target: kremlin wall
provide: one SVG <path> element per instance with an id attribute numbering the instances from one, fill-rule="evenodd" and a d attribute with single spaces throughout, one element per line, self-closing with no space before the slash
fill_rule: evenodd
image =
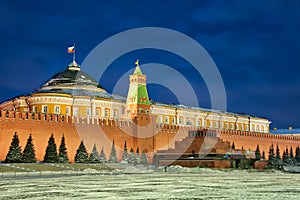
<path id="1" fill-rule="evenodd" d="M 65 137 L 69 160 L 73 163 L 75 154 L 82 139 L 89 153 L 95 143 L 99 152 L 103 146 L 107 159 L 110 154 L 112 142 L 116 147 L 118 159 L 121 159 L 125 140 L 128 148 L 138 149 L 142 152 L 146 152 L 148 158 L 151 163 L 156 154 L 176 154 L 178 159 L 183 155 L 202 154 L 206 142 L 211 146 L 206 150 L 225 155 L 230 149 L 231 143 L 235 144 L 236 149 L 255 150 L 258 144 L 261 152 L 267 154 L 271 145 L 278 145 L 281 152 L 287 148 L 296 148 L 300 143 L 300 137 L 291 135 L 272 134 L 269 130 L 270 121 L 264 118 L 221 111 L 177 105 L 168 105 L 149 101 L 146 85 L 146 77 L 142 72 L 137 61 L 134 73 L 129 78 L 130 82 L 127 98 L 107 93 L 93 78 L 81 71 L 79 66 L 74 60 L 65 70 L 55 75 L 37 90 L 27 96 L 20 96 L 6 101 L 0 104 L 0 160 L 4 160 L 9 148 L 13 134 L 17 132 L 22 150 L 30 133 L 35 147 L 37 160 L 42 161 L 45 153 L 49 136 L 53 134 L 58 147 L 63 134 Z M 209 141 L 204 139 L 199 140 L 197 136 L 191 136 L 190 132 L 197 130 L 212 130 L 215 134 L 208 136 L 215 138 Z"/>

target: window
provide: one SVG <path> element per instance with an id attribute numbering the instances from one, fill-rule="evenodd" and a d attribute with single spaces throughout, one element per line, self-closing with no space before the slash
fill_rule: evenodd
<path id="1" fill-rule="evenodd" d="M 68 105 L 66 108 L 66 115 L 70 115 L 70 107 Z"/>
<path id="2" fill-rule="evenodd" d="M 60 106 L 55 105 L 54 108 L 54 113 L 56 114 L 60 114 Z"/>
<path id="3" fill-rule="evenodd" d="M 249 131 L 249 125 L 246 125 L 246 131 Z"/>
<path id="4" fill-rule="evenodd" d="M 197 124 L 199 126 L 201 126 L 201 120 L 199 118 Z"/>
<path id="5" fill-rule="evenodd" d="M 230 129 L 233 130 L 234 128 L 234 126 L 231 122 L 230 127 Z"/>
<path id="6" fill-rule="evenodd" d="M 225 124 L 225 129 L 228 129 L 228 123 Z"/>
<path id="7" fill-rule="evenodd" d="M 96 116 L 100 116 L 100 109 L 96 109 Z"/>
<path id="8" fill-rule="evenodd" d="M 261 126 L 261 132 L 264 132 L 264 128 L 265 127 Z"/>
<path id="9" fill-rule="evenodd" d="M 42 113 L 48 113 L 48 106 L 46 105 L 42 105 Z"/>
<path id="10" fill-rule="evenodd" d="M 165 118 L 165 123 L 168 124 L 169 124 L 169 117 L 167 115 Z"/>
<path id="11" fill-rule="evenodd" d="M 216 122 L 214 122 L 214 128 L 218 128 L 218 123 Z"/>
<path id="12" fill-rule="evenodd" d="M 183 122 L 182 117 L 179 117 L 179 124 L 182 124 Z"/>
<path id="13" fill-rule="evenodd" d="M 33 106 L 33 109 L 32 109 L 35 114 L 37 111 L 37 107 L 35 106 Z"/>
<path id="14" fill-rule="evenodd" d="M 209 126 L 211 129 L 212 125 L 212 122 L 210 120 L 209 122 Z"/>
<path id="15" fill-rule="evenodd" d="M 239 125 L 237 124 L 235 124 L 235 129 L 238 130 L 239 130 Z"/>
<path id="16" fill-rule="evenodd" d="M 107 109 L 105 109 L 104 117 L 105 115 L 105 117 L 109 117 L 109 110 Z"/>
<path id="17" fill-rule="evenodd" d="M 224 125 L 223 122 L 220 122 L 220 127 L 222 130 Z"/>
<path id="18" fill-rule="evenodd" d="M 172 117 L 172 124 L 173 124 L 177 123 L 175 121 L 175 117 Z"/>
<path id="19" fill-rule="evenodd" d="M 115 110 L 113 112 L 113 117 L 116 118 L 118 117 L 118 112 L 119 111 Z"/>
<path id="20" fill-rule="evenodd" d="M 90 108 L 86 108 L 86 116 L 91 116 L 91 109 Z"/>
<path id="21" fill-rule="evenodd" d="M 78 107 L 74 107 L 76 108 L 73 108 L 73 114 L 74 116 L 78 116 Z"/>
<path id="22" fill-rule="evenodd" d="M 158 117 L 158 122 L 161 123 L 162 123 L 162 116 L 160 114 Z"/>

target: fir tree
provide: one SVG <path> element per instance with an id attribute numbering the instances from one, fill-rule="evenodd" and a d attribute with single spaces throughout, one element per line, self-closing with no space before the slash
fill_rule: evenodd
<path id="1" fill-rule="evenodd" d="M 106 163 L 107 161 L 107 160 L 106 156 L 104 152 L 104 148 L 103 145 L 100 153 L 99 158 L 100 163 Z"/>
<path id="2" fill-rule="evenodd" d="M 281 169 L 282 168 L 282 164 L 283 164 L 281 160 L 279 146 L 278 148 L 278 143 L 276 146 L 276 155 L 274 159 L 274 168 L 277 169 Z"/>
<path id="3" fill-rule="evenodd" d="M 132 148 L 131 148 L 128 159 L 128 163 L 132 165 L 135 165 L 136 164 L 136 160 L 134 152 Z"/>
<path id="4" fill-rule="evenodd" d="M 259 146 L 258 144 L 255 152 L 255 154 L 256 160 L 260 160 L 261 159 L 261 155 L 259 147 Z"/>
<path id="5" fill-rule="evenodd" d="M 276 159 L 281 160 L 280 151 L 277 143 L 276 152 Z"/>
<path id="6" fill-rule="evenodd" d="M 233 150 L 235 150 L 235 145 L 233 141 L 231 148 Z"/>
<path id="7" fill-rule="evenodd" d="M 13 136 L 11 144 L 8 152 L 6 156 L 5 162 L 10 163 L 18 163 L 22 162 L 22 158 L 21 147 L 19 145 L 19 139 L 17 133 L 15 132 Z"/>
<path id="8" fill-rule="evenodd" d="M 60 148 L 59 146 L 58 162 L 61 163 L 69 163 L 68 155 L 67 154 L 67 150 L 65 142 L 65 139 L 64 134 L 61 139 Z"/>
<path id="9" fill-rule="evenodd" d="M 269 149 L 268 162 L 267 167 L 271 169 L 276 168 L 276 163 L 275 159 L 274 152 L 273 144 L 272 144 Z"/>
<path id="10" fill-rule="evenodd" d="M 268 160 L 273 160 L 274 158 L 274 151 L 273 144 L 272 144 L 269 149 L 269 153 Z"/>
<path id="11" fill-rule="evenodd" d="M 35 152 L 34 145 L 32 141 L 33 141 L 31 134 L 30 134 L 27 140 L 27 142 L 22 155 L 22 159 L 24 163 L 35 163 L 36 161 L 36 157 Z"/>
<path id="12" fill-rule="evenodd" d="M 295 159 L 298 164 L 300 164 L 300 148 L 299 146 L 296 148 Z"/>
<path id="13" fill-rule="evenodd" d="M 286 152 L 284 149 L 282 156 L 282 161 L 285 162 L 286 162 L 287 159 Z"/>
<path id="14" fill-rule="evenodd" d="M 141 164 L 145 166 L 149 165 L 148 164 L 148 160 L 146 156 L 146 153 L 143 151 L 141 155 L 140 161 L 140 165 Z"/>
<path id="15" fill-rule="evenodd" d="M 113 141 L 111 151 L 110 157 L 108 161 L 110 163 L 118 163 L 118 159 L 117 159 L 115 147 L 114 143 L 114 139 Z"/>
<path id="16" fill-rule="evenodd" d="M 96 145 L 95 143 L 89 157 L 89 162 L 92 163 L 99 163 L 99 156 L 98 151 L 96 147 Z"/>
<path id="17" fill-rule="evenodd" d="M 135 162 L 137 165 L 140 164 L 140 156 L 139 149 L 137 146 L 135 157 Z"/>
<path id="18" fill-rule="evenodd" d="M 293 162 L 290 157 L 289 154 L 288 148 L 286 148 L 285 152 L 284 152 L 282 160 L 283 160 L 283 164 L 287 166 L 292 165 L 293 165 Z"/>
<path id="19" fill-rule="evenodd" d="M 265 152 L 263 150 L 262 155 L 262 159 L 265 159 Z"/>
<path id="20" fill-rule="evenodd" d="M 44 162 L 47 163 L 54 163 L 58 162 L 57 149 L 57 148 L 54 138 L 53 134 L 52 133 L 48 141 L 48 145 L 46 149 L 46 152 L 44 158 Z"/>
<path id="21" fill-rule="evenodd" d="M 83 142 L 83 140 L 82 140 L 76 152 L 75 159 L 74 158 L 76 164 L 77 163 L 88 163 L 89 159 L 88 153 L 85 146 Z"/>
<path id="22" fill-rule="evenodd" d="M 122 157 L 122 161 L 128 162 L 128 154 L 126 142 L 125 140 L 124 147 Z"/>
<path id="23" fill-rule="evenodd" d="M 292 147 L 290 147 L 290 156 L 289 156 L 292 162 L 294 163 L 295 160 Z"/>

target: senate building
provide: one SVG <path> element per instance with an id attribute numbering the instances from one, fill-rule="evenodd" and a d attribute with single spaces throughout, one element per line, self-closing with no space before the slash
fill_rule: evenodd
<path id="1" fill-rule="evenodd" d="M 105 89 L 91 76 L 83 72 L 77 63 L 74 60 L 65 70 L 56 74 L 30 95 L 17 97 L 4 102 L 0 105 L 0 109 L 12 111 L 38 113 L 42 113 L 71 116 L 76 116 L 93 118 L 119 119 L 124 120 L 129 119 L 139 113 L 157 115 L 156 122 L 162 124 L 169 124 L 187 126 L 193 126 L 214 129 L 231 130 L 252 131 L 264 133 L 269 133 L 269 125 L 271 122 L 267 119 L 253 116 L 193 107 L 182 105 L 171 105 L 154 102 L 150 102 L 147 91 L 146 75 L 143 74 L 137 61 L 134 73 L 129 77 L 130 83 L 127 97 L 118 96 L 107 93 Z"/>

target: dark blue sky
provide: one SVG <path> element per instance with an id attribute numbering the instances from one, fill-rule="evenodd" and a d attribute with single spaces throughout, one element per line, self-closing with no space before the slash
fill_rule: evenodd
<path id="1" fill-rule="evenodd" d="M 177 30 L 193 38 L 206 49 L 220 70 L 226 89 L 228 111 L 246 113 L 266 117 L 272 121 L 272 127 L 300 127 L 300 36 L 300 1 L 296 0 L 244 1 L 209 1 L 113 1 L 90 1 L 84 3 L 53 1 L 49 3 L 37 1 L 0 1 L 0 75 L 0 100 L 3 101 L 12 97 L 32 92 L 48 79 L 56 73 L 63 70 L 71 62 L 72 56 L 66 53 L 66 47 L 76 42 L 77 60 L 80 64 L 91 50 L 102 41 L 115 34 L 133 28 L 154 26 Z M 101 85 L 110 92 L 118 77 L 129 69 L 137 57 L 144 63 L 162 63 L 179 69 L 186 65 L 185 69 L 182 73 L 191 81 L 193 86 L 203 93 L 198 94 L 200 107 L 210 107 L 210 101 L 207 89 L 201 78 L 194 76 L 194 72 L 188 64 L 174 55 L 167 52 L 151 50 L 140 50 L 125 55 L 116 60 L 107 71 L 106 78 L 100 79 Z M 169 103 L 177 101 L 160 85 L 149 85 L 149 95 L 155 100 Z"/>

